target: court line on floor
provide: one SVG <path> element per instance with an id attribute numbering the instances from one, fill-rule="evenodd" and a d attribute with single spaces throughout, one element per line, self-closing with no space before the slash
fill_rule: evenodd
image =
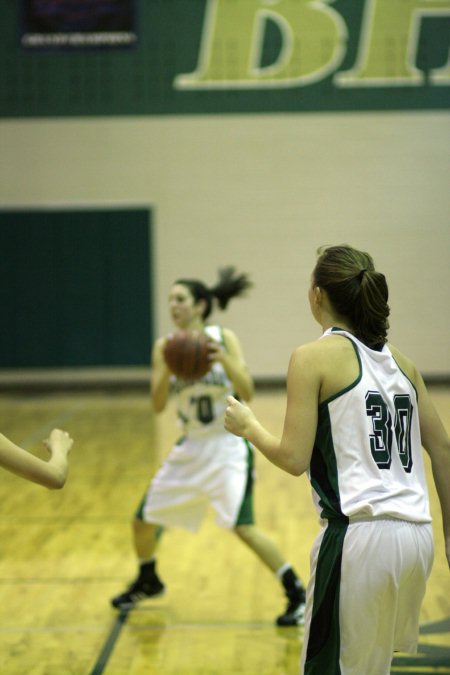
<path id="1" fill-rule="evenodd" d="M 449 650 L 446 645 L 431 645 L 418 643 L 419 654 L 394 657 L 392 667 L 395 669 L 391 672 L 405 675 L 413 672 L 419 666 L 423 675 L 431 675 L 435 668 L 440 669 L 448 664 L 448 654 Z M 122 629 L 128 618 L 131 609 L 120 611 L 105 642 L 98 658 L 90 675 L 102 675 L 109 661 Z M 184 623 L 147 626 L 129 626 L 130 630 L 139 631 L 152 631 L 195 630 L 208 628 L 214 630 L 230 629 L 235 630 L 237 626 L 236 622 L 228 623 L 194 623 L 190 624 Z M 437 634 L 447 627 L 447 618 L 443 621 L 433 622 L 424 625 L 421 629 L 432 629 L 433 623 Z M 250 630 L 265 628 L 270 624 L 256 623 L 248 624 L 244 622 L 243 626 Z M 406 666 L 408 670 L 404 671 L 397 671 L 396 668 Z M 302 632 L 302 627 L 294 627 L 298 633 Z M 422 668 L 433 668 L 433 671 L 423 671 Z M 286 635 L 286 629 L 279 629 Z"/>
<path id="2" fill-rule="evenodd" d="M 97 624 L 93 625 L 83 625 L 49 626 L 0 626 L 0 635 L 7 634 L 23 634 L 46 633 L 50 634 L 82 632 L 103 632 L 104 626 Z"/>
<path id="3" fill-rule="evenodd" d="M 59 525 L 62 523 L 79 523 L 96 525 L 99 523 L 108 523 L 112 522 L 117 523 L 121 523 L 129 525 L 129 515 L 93 516 L 92 517 L 79 515 L 71 516 L 28 516 L 16 517 L 14 513 L 9 516 L 7 515 L 0 515 L 0 525 L 4 522 L 8 523 L 12 521 L 16 524 L 27 524 L 46 523 Z"/>
<path id="4" fill-rule="evenodd" d="M 116 619 L 93 668 L 89 675 L 102 675 L 109 661 L 115 646 L 119 638 L 121 631 L 127 620 L 131 609 L 120 611 Z M 182 628 L 187 628 L 197 630 L 200 626 L 203 630 L 206 627 L 211 628 L 211 624 L 194 624 L 190 625 L 184 624 L 177 624 L 175 625 L 163 625 L 147 627 L 147 629 L 157 631 L 176 630 Z M 215 628 L 231 628 L 236 631 L 236 623 L 230 624 L 218 624 Z M 254 629 L 255 625 L 242 624 L 250 629 Z M 258 624 L 258 627 L 267 627 L 267 625 L 273 626 L 273 624 Z M 133 626 L 133 630 L 139 630 L 139 627 Z"/>
<path id="5" fill-rule="evenodd" d="M 79 583 L 94 583 L 96 584 L 103 583 L 107 584 L 113 582 L 124 582 L 124 576 L 104 576 L 100 577 L 90 576 L 85 576 L 83 577 L 4 577 L 0 578 L 0 585 L 17 585 L 48 584 L 53 585 Z"/>
<path id="6" fill-rule="evenodd" d="M 113 651 L 122 629 L 128 618 L 129 610 L 121 610 L 118 615 L 106 640 L 99 656 L 90 675 L 100 675 L 103 673 Z"/>
<path id="7" fill-rule="evenodd" d="M 304 628 L 300 626 L 286 627 L 277 627 L 271 621 L 261 622 L 249 622 L 243 621 L 239 622 L 225 622 L 194 622 L 190 624 L 186 623 L 158 623 L 142 626 L 128 624 L 126 629 L 132 632 L 145 632 L 152 633 L 157 632 L 196 631 L 200 630 L 249 631 L 273 629 L 276 634 L 288 635 L 292 636 L 293 632 L 301 633 Z M 17 633 L 50 633 L 93 632 L 105 631 L 103 624 L 93 624 L 91 625 L 43 626 L 0 626 L 0 634 Z M 117 622 L 117 617 L 105 643 L 108 642 Z"/>

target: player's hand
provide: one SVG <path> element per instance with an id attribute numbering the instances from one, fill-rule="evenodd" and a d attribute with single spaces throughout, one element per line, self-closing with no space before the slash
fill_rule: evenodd
<path id="1" fill-rule="evenodd" d="M 232 396 L 227 397 L 228 406 L 225 412 L 225 420 L 224 425 L 226 430 L 238 436 L 244 437 L 248 437 L 251 423 L 255 418 L 253 412 L 247 407 L 243 405 Z"/>
<path id="2" fill-rule="evenodd" d="M 225 351 L 222 345 L 216 341 L 210 338 L 208 345 L 209 355 L 208 353 L 209 360 L 213 363 L 222 361 Z"/>
<path id="3" fill-rule="evenodd" d="M 52 455 L 56 452 L 60 453 L 64 456 L 68 455 L 71 449 L 73 444 L 73 440 L 67 432 L 59 429 L 53 429 L 50 433 L 48 438 L 44 440 L 44 444 L 48 449 Z"/>

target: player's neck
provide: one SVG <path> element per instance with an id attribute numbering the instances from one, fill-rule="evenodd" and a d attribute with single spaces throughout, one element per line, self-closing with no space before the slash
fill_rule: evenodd
<path id="1" fill-rule="evenodd" d="M 341 317 L 331 313 L 324 313 L 321 318 L 320 322 L 322 326 L 324 332 L 330 328 L 335 327 L 340 328 L 349 332 L 353 332 L 353 330 L 346 320 Z"/>
<path id="2" fill-rule="evenodd" d="M 192 331 L 203 331 L 204 327 L 204 321 L 198 318 L 194 318 L 186 327 L 186 329 Z"/>

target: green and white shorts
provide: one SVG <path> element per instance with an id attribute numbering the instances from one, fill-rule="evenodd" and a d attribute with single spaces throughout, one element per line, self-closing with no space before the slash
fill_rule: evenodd
<path id="1" fill-rule="evenodd" d="M 253 450 L 246 440 L 225 432 L 217 434 L 198 437 L 184 437 L 176 444 L 154 477 L 136 514 L 143 521 L 169 527 L 180 527 L 194 532 L 198 530 L 205 515 L 208 504 L 215 510 L 218 525 L 230 529 L 238 525 L 254 524 L 252 491 L 253 485 Z"/>
<path id="2" fill-rule="evenodd" d="M 417 649 L 420 610 L 432 564 L 434 552 L 432 528 L 429 523 L 416 523 L 395 519 L 370 519 L 356 522 L 331 522 L 318 534 L 311 552 L 311 575 L 307 591 L 305 618 L 305 631 L 300 672 L 305 675 L 389 675 L 394 651 L 415 653 Z"/>

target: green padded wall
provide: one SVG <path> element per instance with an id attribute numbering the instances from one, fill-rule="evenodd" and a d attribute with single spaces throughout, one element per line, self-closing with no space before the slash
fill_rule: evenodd
<path id="1" fill-rule="evenodd" d="M 134 365 L 148 365 L 152 337 L 150 252 L 150 211 L 145 209 L 83 209 L 75 210 L 0 211 L 0 303 L 3 327 L 0 333 L 0 368 Z"/>

